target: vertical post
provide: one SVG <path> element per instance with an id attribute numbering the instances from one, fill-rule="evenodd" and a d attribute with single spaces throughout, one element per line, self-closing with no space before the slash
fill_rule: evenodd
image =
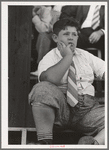
<path id="1" fill-rule="evenodd" d="M 21 141 L 21 145 L 26 145 L 27 144 L 26 140 L 27 142 L 27 129 L 25 128 L 22 129 Z"/>
<path id="2" fill-rule="evenodd" d="M 9 127 L 25 127 L 26 113 L 27 110 L 26 109 L 28 102 L 29 85 L 30 73 L 30 67 L 31 47 L 31 40 L 32 16 L 32 10 L 31 6 L 8 6 L 8 39 L 9 67 L 9 104 Z"/>

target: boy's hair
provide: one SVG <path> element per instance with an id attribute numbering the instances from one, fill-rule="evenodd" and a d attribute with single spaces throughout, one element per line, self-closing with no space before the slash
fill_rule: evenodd
<path id="1" fill-rule="evenodd" d="M 54 34 L 58 35 L 58 33 L 62 30 L 63 30 L 67 27 L 69 26 L 74 27 L 76 28 L 79 33 L 80 26 L 79 28 L 79 22 L 75 19 L 72 17 L 68 17 L 70 18 L 64 18 L 59 20 L 54 24 L 53 29 Z"/>

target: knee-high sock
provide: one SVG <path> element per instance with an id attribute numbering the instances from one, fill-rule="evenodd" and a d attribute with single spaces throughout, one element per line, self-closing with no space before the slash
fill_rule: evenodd
<path id="1" fill-rule="evenodd" d="M 32 106 L 33 116 L 35 123 L 37 134 L 38 141 L 39 140 L 48 139 L 52 139 L 53 137 L 53 127 L 55 116 L 54 109 L 46 105 L 42 105 L 44 104 L 40 105 L 34 105 Z"/>

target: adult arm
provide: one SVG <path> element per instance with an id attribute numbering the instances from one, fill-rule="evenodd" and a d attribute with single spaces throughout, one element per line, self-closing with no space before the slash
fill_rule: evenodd
<path id="1" fill-rule="evenodd" d="M 43 7 L 45 6 L 41 7 L 39 11 L 37 13 L 32 19 L 33 24 L 34 24 L 37 31 L 40 32 L 47 32 L 51 29 L 49 29 L 50 22 L 52 18 L 51 13 L 51 7 Z"/>
<path id="2" fill-rule="evenodd" d="M 105 35 L 105 28 L 104 30 L 105 24 L 105 7 L 103 6 L 101 6 L 100 11 L 100 25 L 97 30 L 92 33 L 89 38 L 90 43 L 93 43 L 91 44 L 98 42 L 99 39 L 104 35 Z"/>
<path id="3" fill-rule="evenodd" d="M 100 39 L 104 34 L 103 30 L 99 29 L 101 30 L 95 31 L 90 35 L 89 40 L 91 44 L 93 44 L 99 41 Z"/>

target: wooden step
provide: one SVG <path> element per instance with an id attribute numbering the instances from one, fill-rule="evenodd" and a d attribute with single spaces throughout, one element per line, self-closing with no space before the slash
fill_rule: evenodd
<path id="1" fill-rule="evenodd" d="M 38 142 L 37 141 L 36 129 L 34 128 L 30 128 L 14 127 L 9 127 L 8 131 L 9 133 L 9 140 L 8 144 L 12 144 L 27 145 L 33 145 Z M 53 144 L 77 144 L 77 143 L 79 139 L 82 135 L 79 133 L 77 133 L 71 130 L 57 130 L 55 129 L 53 133 Z"/>

